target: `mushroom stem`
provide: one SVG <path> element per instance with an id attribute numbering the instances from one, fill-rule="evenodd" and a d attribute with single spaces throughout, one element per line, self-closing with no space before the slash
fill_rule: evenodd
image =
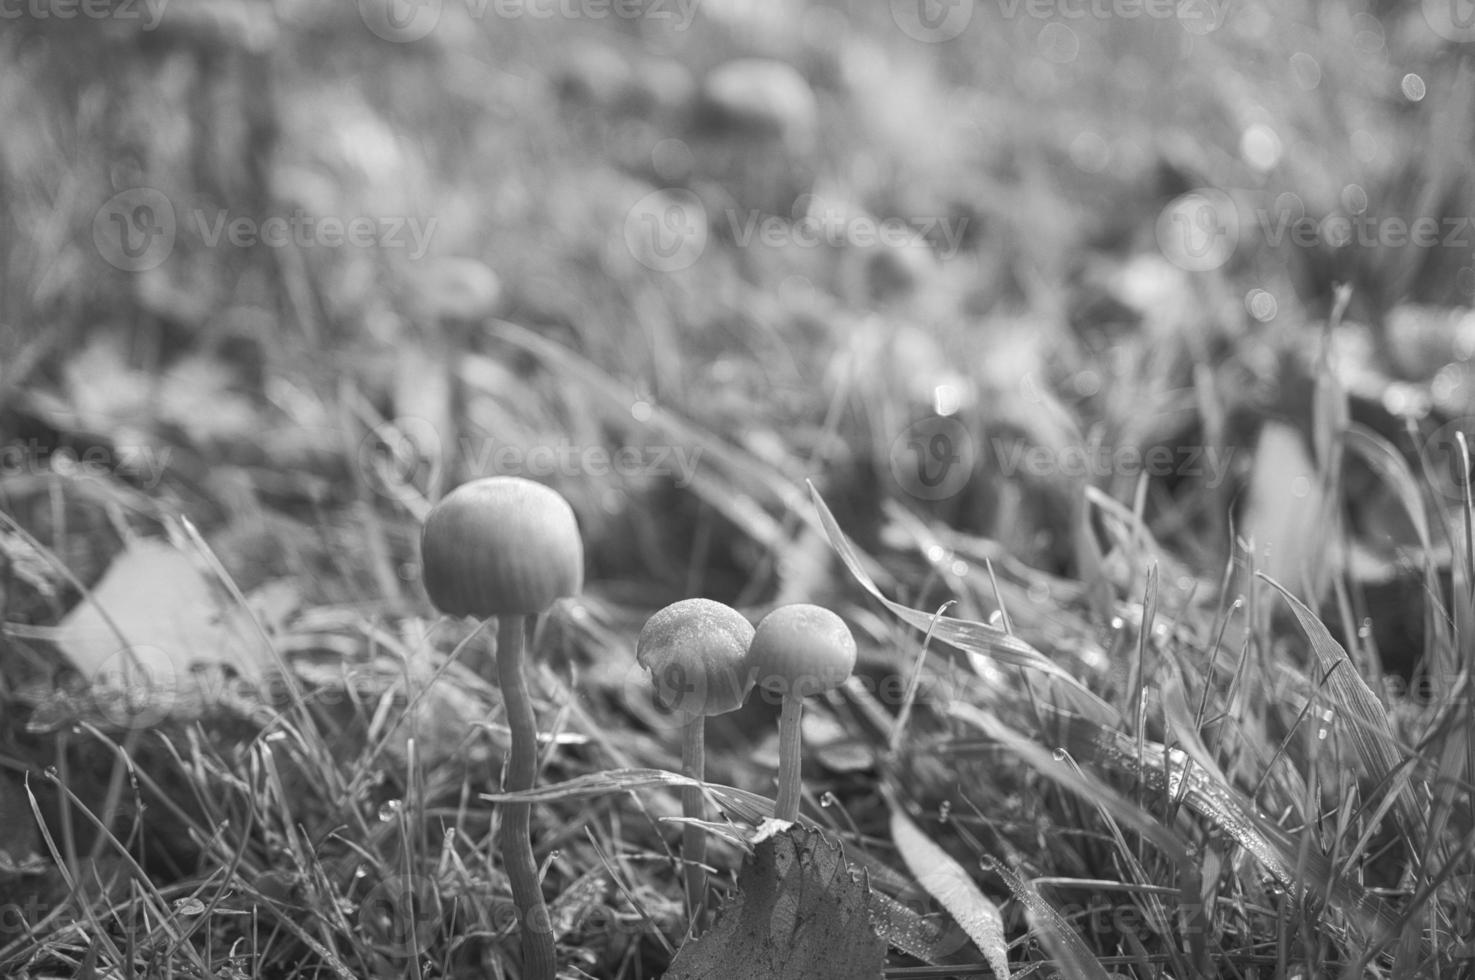
<path id="1" fill-rule="evenodd" d="M 779 784 L 774 813 L 776 819 L 792 822 L 797 821 L 799 813 L 801 778 L 801 724 L 803 708 L 803 697 L 790 693 L 783 698 L 780 716 L 780 751 Z"/>
<path id="2" fill-rule="evenodd" d="M 684 827 L 682 850 L 690 916 L 694 931 L 700 927 L 706 903 L 707 878 L 705 869 L 706 835 L 701 828 L 688 824 Z M 682 769 L 685 775 L 701 781 L 705 777 L 704 742 L 705 717 L 697 714 L 683 729 Z M 701 787 L 687 785 L 681 792 L 683 816 L 690 820 L 702 819 L 706 815 Z"/>
<path id="3" fill-rule="evenodd" d="M 555 980 L 556 961 L 550 919 L 542 895 L 530 835 L 530 803 L 504 803 L 502 819 L 501 855 L 519 914 L 522 932 L 523 976 L 529 980 Z M 498 624 L 496 659 L 499 685 L 502 692 L 511 738 L 504 790 L 518 793 L 534 788 L 537 766 L 537 731 L 529 690 L 523 672 L 524 648 L 524 616 L 502 616 Z"/>

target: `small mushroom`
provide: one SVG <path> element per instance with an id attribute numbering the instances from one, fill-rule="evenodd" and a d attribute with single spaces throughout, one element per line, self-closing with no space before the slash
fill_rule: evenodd
<path id="1" fill-rule="evenodd" d="M 511 736 L 505 787 L 509 793 L 533 789 L 537 766 L 536 723 L 523 670 L 526 620 L 545 612 L 557 599 L 579 593 L 583 579 L 583 548 L 573 511 L 562 496 L 546 486 L 519 477 L 493 477 L 466 483 L 447 494 L 428 514 L 421 541 L 425 588 L 435 606 L 446 614 L 497 622 L 496 667 Z M 501 853 L 522 922 L 523 976 L 531 980 L 554 980 L 556 963 L 553 939 L 531 845 L 529 803 L 514 803 L 503 807 Z"/>
<path id="2" fill-rule="evenodd" d="M 776 819 L 793 822 L 799 814 L 801 765 L 801 729 L 803 698 L 838 688 L 853 672 L 857 655 L 855 640 L 842 618 L 829 610 L 808 603 L 777 607 L 760 621 L 749 650 L 749 668 L 756 683 L 768 691 L 781 694 L 779 786 L 774 815 Z"/>
<path id="3" fill-rule="evenodd" d="M 651 673 L 658 705 L 682 717 L 682 765 L 684 774 L 698 780 L 704 779 L 704 730 L 706 717 L 730 712 L 741 707 L 753 683 L 748 671 L 747 654 L 755 629 L 738 611 L 724 604 L 700 597 L 676 602 L 655 613 L 642 628 L 635 650 L 639 664 Z M 693 922 L 699 922 L 706 903 L 705 833 L 689 823 L 683 831 L 683 851 L 688 897 Z M 691 786 L 682 789 L 683 815 L 691 821 L 705 816 L 701 787 Z"/>

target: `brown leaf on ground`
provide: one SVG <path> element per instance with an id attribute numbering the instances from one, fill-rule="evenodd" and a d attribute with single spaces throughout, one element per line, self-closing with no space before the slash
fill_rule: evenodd
<path id="1" fill-rule="evenodd" d="M 868 910 L 869 884 L 849 870 L 839 845 L 826 840 L 820 832 L 795 825 L 760 842 L 740 873 L 738 895 L 723 906 L 711 932 L 681 948 L 665 980 L 859 980 L 882 977 L 887 945 L 873 931 Z"/>

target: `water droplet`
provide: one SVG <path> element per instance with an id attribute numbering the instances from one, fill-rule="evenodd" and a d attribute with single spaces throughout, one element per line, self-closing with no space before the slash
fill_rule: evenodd
<path id="1" fill-rule="evenodd" d="M 44 771 L 47 778 L 55 780 L 59 778 L 59 771 L 57 767 L 53 765 L 54 766 L 47 766 Z"/>
<path id="2" fill-rule="evenodd" d="M 368 867 L 361 865 L 354 870 L 354 878 L 358 879 L 362 879 L 368 876 Z"/>
<path id="3" fill-rule="evenodd" d="M 205 903 L 194 897 L 177 900 L 174 904 L 174 910 L 177 915 L 186 916 L 196 916 L 204 913 L 206 909 Z"/>
<path id="4" fill-rule="evenodd" d="M 1318 729 L 1317 736 L 1318 740 L 1324 740 L 1328 737 L 1329 731 L 1327 728 L 1323 727 Z"/>
<path id="5" fill-rule="evenodd" d="M 381 805 L 378 810 L 378 817 L 381 822 L 387 822 L 393 820 L 400 810 L 403 804 L 401 800 L 390 800 Z"/>
<path id="6" fill-rule="evenodd" d="M 837 797 L 831 791 L 825 791 L 820 798 L 820 805 L 826 809 L 838 803 Z"/>
<path id="7" fill-rule="evenodd" d="M 1063 762 L 1068 758 L 1068 754 L 1064 748 L 1056 748 L 1052 754 L 1055 762 Z"/>
<path id="8" fill-rule="evenodd" d="M 939 804 L 938 811 L 939 822 L 946 824 L 950 821 L 951 801 L 944 800 Z"/>

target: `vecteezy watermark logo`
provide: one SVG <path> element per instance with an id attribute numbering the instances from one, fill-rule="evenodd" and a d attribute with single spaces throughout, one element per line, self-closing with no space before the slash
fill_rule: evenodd
<path id="1" fill-rule="evenodd" d="M 123 477 L 146 491 L 156 488 L 162 481 L 173 455 L 173 447 L 141 445 L 88 446 L 79 453 L 67 447 L 52 448 L 37 440 L 19 440 L 0 445 L 0 477 L 10 474 L 52 475 L 66 479 L 106 479 L 112 477 Z"/>
<path id="2" fill-rule="evenodd" d="M 1058 478 L 1094 480 L 1117 477 L 1187 477 L 1201 480 L 1207 489 L 1218 488 L 1230 476 L 1234 453 L 1232 448 L 1192 445 L 1110 446 L 1099 444 L 1070 446 L 1060 449 L 1039 445 L 1030 445 L 1018 440 L 995 438 L 991 440 L 992 466 L 1005 477 L 1023 476 L 1039 480 Z"/>
<path id="3" fill-rule="evenodd" d="M 357 4 L 360 17 L 371 32 L 385 41 L 405 43 L 421 40 L 430 34 L 439 22 L 442 9 L 442 0 L 358 0 Z"/>
<path id="4" fill-rule="evenodd" d="M 435 425 L 425 418 L 404 416 L 378 424 L 358 443 L 357 466 L 374 491 L 402 503 L 423 497 L 423 489 L 435 485 L 447 458 L 460 459 L 470 474 L 481 477 L 518 476 L 535 479 L 591 477 L 600 479 L 614 477 L 629 481 L 665 478 L 681 489 L 692 484 L 703 454 L 703 447 L 662 444 L 611 446 L 575 443 L 568 440 L 522 444 L 506 442 L 489 436 L 463 436 L 447 447 Z"/>
<path id="5" fill-rule="evenodd" d="M 418 260 L 426 254 L 438 223 L 436 216 L 423 219 L 412 216 L 378 216 L 358 215 L 346 220 L 335 215 L 313 215 L 299 208 L 286 215 L 272 215 L 260 220 L 219 210 L 213 212 L 197 209 L 188 213 L 194 231 L 208 248 L 217 248 L 223 242 L 231 247 L 244 249 L 262 245 L 270 248 L 299 247 L 405 249 L 410 260 Z"/>
<path id="6" fill-rule="evenodd" d="M 1423 216 L 1410 220 L 1395 215 L 1383 217 L 1335 212 L 1318 219 L 1286 209 L 1271 211 L 1259 209 L 1255 216 L 1265 243 L 1274 249 L 1287 242 L 1298 248 L 1344 248 L 1352 246 L 1367 248 L 1443 248 L 1468 250 L 1475 246 L 1474 225 L 1470 216 L 1451 215 L 1439 217 Z"/>
<path id="7" fill-rule="evenodd" d="M 156 726 L 172 714 L 183 697 L 184 674 L 166 651 L 153 646 L 135 645 L 121 649 L 104 660 L 90 678 L 90 694 L 94 709 L 109 723 L 121 729 L 144 729 Z"/>
<path id="8" fill-rule="evenodd" d="M 1475 495 L 1470 464 L 1475 455 L 1475 419 L 1459 418 L 1439 426 L 1424 441 L 1424 455 L 1428 467 L 1430 480 L 1436 491 L 1452 502 L 1461 503 L 1469 492 Z"/>
<path id="9" fill-rule="evenodd" d="M 1001 14 L 1008 19 L 1015 19 L 1022 15 L 1039 20 L 1065 21 L 1102 20 L 1135 20 L 1144 19 L 1158 21 L 1178 20 L 1186 31 L 1196 34 L 1206 34 L 1221 26 L 1224 16 L 1224 0 L 997 0 Z"/>
<path id="10" fill-rule="evenodd" d="M 1475 40 L 1475 0 L 1423 0 L 1422 9 L 1425 21 L 1434 33 L 1447 40 L 1458 43 L 1467 43 Z"/>
<path id="11" fill-rule="evenodd" d="M 400 417 L 377 425 L 360 443 L 357 459 L 360 472 L 375 492 L 401 503 L 423 499 L 427 490 L 437 483 L 443 464 L 442 442 L 439 431 L 429 420 L 416 417 Z"/>
<path id="12" fill-rule="evenodd" d="M 587 20 L 600 21 L 612 18 L 629 21 L 638 20 L 670 23 L 677 32 L 686 30 L 694 19 L 697 0 L 462 0 L 466 13 L 478 22 L 490 16 L 502 20 Z M 424 39 L 438 26 L 443 9 L 442 0 L 357 0 L 361 19 L 374 34 L 387 41 L 406 43 Z"/>
<path id="13" fill-rule="evenodd" d="M 167 196 L 154 188 L 138 187 L 123 191 L 113 196 L 95 213 L 92 224 L 93 243 L 102 258 L 118 269 L 129 272 L 141 272 L 156 268 L 168 258 L 174 246 L 177 228 L 174 208 Z"/>
<path id="14" fill-rule="evenodd" d="M 440 928 L 443 915 L 438 892 L 433 881 L 423 876 L 392 876 L 378 883 L 365 897 L 359 907 L 359 921 L 366 935 L 370 937 L 376 950 L 391 956 L 410 956 L 422 953 L 430 946 Z"/>
<path id="15" fill-rule="evenodd" d="M 1233 200 L 1223 191 L 1205 188 L 1188 192 L 1174 199 L 1160 212 L 1156 225 L 1156 238 L 1162 254 L 1174 264 L 1188 271 L 1209 271 L 1223 266 L 1231 257 L 1238 243 L 1240 231 L 1238 213 Z"/>
<path id="16" fill-rule="evenodd" d="M 640 199 L 627 213 L 623 230 L 626 246 L 638 262 L 655 271 L 672 272 L 689 268 L 699 259 L 706 246 L 709 232 L 705 208 L 697 194 L 685 189 L 666 189 L 656 191 Z"/>
<path id="17" fill-rule="evenodd" d="M 912 39 L 925 43 L 941 43 L 957 38 L 968 28 L 974 14 L 975 0 L 891 0 L 890 8 L 893 21 L 902 32 Z"/>
<path id="18" fill-rule="evenodd" d="M 1227 8 L 1227 0 L 1182 0 L 1177 5 L 1176 16 L 1186 32 L 1197 35 L 1206 35 L 1216 30 L 1224 24 Z"/>
<path id="19" fill-rule="evenodd" d="M 668 661 L 648 670 L 639 663 L 630 664 L 623 678 L 624 703 L 628 705 L 651 705 L 642 715 L 652 726 L 670 729 L 680 729 L 705 717 L 701 707 L 711 704 L 741 703 L 747 679 L 736 671 L 726 675 L 689 669 L 680 662 Z"/>
<path id="20" fill-rule="evenodd" d="M 90 20 L 142 21 L 142 30 L 151 31 L 157 28 L 170 0 L 0 0 L 0 21 L 22 19 L 67 21 L 80 17 Z"/>
<path id="21" fill-rule="evenodd" d="M 810 211 L 794 219 L 753 211 L 727 210 L 726 218 L 732 241 L 740 248 L 746 248 L 755 242 L 770 249 L 791 246 L 809 248 L 822 246 L 868 248 L 876 246 L 895 249 L 930 248 L 935 242 L 939 259 L 950 259 L 958 253 L 969 222 L 966 216 L 895 217 L 879 218 L 864 212 L 851 212 L 841 208 L 829 206 Z"/>
<path id="22" fill-rule="evenodd" d="M 914 423 L 893 441 L 890 450 L 890 467 L 897 484 L 907 493 L 924 500 L 939 500 L 949 498 L 960 492 L 970 479 L 974 468 L 975 448 L 972 436 L 961 422 L 949 417 L 934 417 Z"/>

